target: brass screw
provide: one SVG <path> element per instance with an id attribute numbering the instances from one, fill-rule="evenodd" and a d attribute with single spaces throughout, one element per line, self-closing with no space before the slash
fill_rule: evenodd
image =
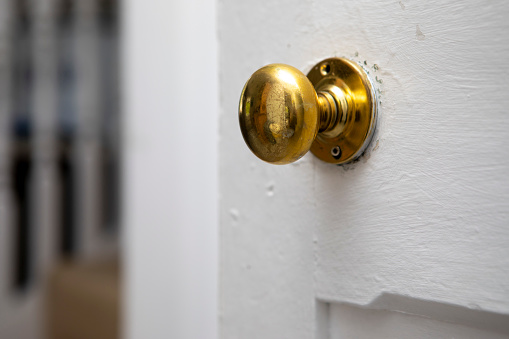
<path id="1" fill-rule="evenodd" d="M 331 154 L 335 159 L 339 159 L 341 156 L 341 150 L 339 146 L 336 146 L 331 149 Z"/>

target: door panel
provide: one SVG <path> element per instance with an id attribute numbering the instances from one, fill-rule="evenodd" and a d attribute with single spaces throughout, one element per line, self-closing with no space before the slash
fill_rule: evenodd
<path id="1" fill-rule="evenodd" d="M 384 310 L 365 309 L 341 304 L 332 304 L 330 310 L 330 339 L 350 338 L 363 339 L 399 339 L 412 338 L 416 339 L 437 338 L 453 338 L 472 339 L 485 338 L 496 339 L 507 338 L 506 334 L 500 333 L 484 328 L 476 328 L 469 325 L 452 323 L 406 313 L 396 312 Z"/>
<path id="2" fill-rule="evenodd" d="M 505 64 L 509 57 L 509 5 L 502 1 L 429 1 L 425 2 L 393 1 L 274 1 L 270 2 L 225 0 L 219 3 L 220 76 L 222 112 L 220 130 L 221 253 L 221 334 L 223 338 L 323 338 L 373 337 L 379 324 L 386 326 L 385 337 L 414 333 L 413 337 L 491 337 L 478 331 L 493 332 L 492 338 L 509 335 L 509 269 L 509 196 L 508 97 L 509 71 Z M 277 166 L 263 163 L 250 153 L 240 134 L 236 114 L 241 89 L 251 73 L 263 65 L 276 62 L 288 63 L 306 72 L 319 60 L 334 56 L 350 58 L 365 67 L 377 89 L 380 106 L 378 126 L 375 137 L 362 158 L 354 164 L 339 167 L 324 163 L 309 154 L 293 165 Z"/>

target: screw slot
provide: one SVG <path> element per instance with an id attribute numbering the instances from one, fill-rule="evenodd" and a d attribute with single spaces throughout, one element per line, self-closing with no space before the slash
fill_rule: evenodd
<path id="1" fill-rule="evenodd" d="M 330 73 L 331 69 L 331 68 L 330 64 L 326 63 L 324 64 L 322 64 L 320 68 L 320 73 L 324 76 Z"/>
<path id="2" fill-rule="evenodd" d="M 341 150 L 339 146 L 336 146 L 331 149 L 331 153 L 332 157 L 336 159 L 340 159 L 341 155 Z"/>

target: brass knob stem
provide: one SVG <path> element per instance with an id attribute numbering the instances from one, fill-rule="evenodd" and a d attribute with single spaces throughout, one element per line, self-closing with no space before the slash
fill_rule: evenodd
<path id="1" fill-rule="evenodd" d="M 319 125 L 319 132 L 324 132 L 333 129 L 337 121 L 338 111 L 342 110 L 341 104 L 337 101 L 331 93 L 325 91 L 317 92 L 318 97 L 320 122 Z"/>

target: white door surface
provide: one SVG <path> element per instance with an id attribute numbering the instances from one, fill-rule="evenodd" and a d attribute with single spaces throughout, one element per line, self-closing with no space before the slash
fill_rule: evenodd
<path id="1" fill-rule="evenodd" d="M 509 107 L 509 3 L 505 1 L 355 1 L 223 0 L 218 2 L 220 98 L 219 166 L 220 186 L 220 339 L 429 338 L 509 338 Z M 293 165 L 277 166 L 259 161 L 246 147 L 239 128 L 237 114 L 239 97 L 244 84 L 255 70 L 269 63 L 287 63 L 307 73 L 319 60 L 336 56 L 355 60 L 368 71 L 377 88 L 380 104 L 377 132 L 365 155 L 356 163 L 344 166 L 329 165 L 308 154 Z"/>

